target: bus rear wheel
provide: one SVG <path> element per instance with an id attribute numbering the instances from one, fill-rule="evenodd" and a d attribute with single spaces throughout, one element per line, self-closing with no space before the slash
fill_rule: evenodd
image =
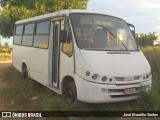
<path id="1" fill-rule="evenodd" d="M 72 103 L 76 101 L 77 99 L 77 93 L 76 86 L 74 82 L 73 82 L 69 83 L 69 84 L 67 92 L 67 96 L 70 102 L 72 102 Z"/>
<path id="2" fill-rule="evenodd" d="M 28 71 L 27 67 L 24 67 L 22 71 L 22 78 L 25 80 L 29 79 L 28 78 Z"/>

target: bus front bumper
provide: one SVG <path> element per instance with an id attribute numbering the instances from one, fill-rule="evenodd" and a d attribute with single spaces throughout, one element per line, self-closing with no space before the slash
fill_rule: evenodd
<path id="1" fill-rule="evenodd" d="M 103 103 L 116 102 L 132 100 L 137 98 L 138 97 L 138 93 L 143 87 L 145 90 L 149 90 L 151 87 L 152 80 L 150 78 L 150 80 L 139 83 L 132 84 L 118 85 L 100 84 L 87 81 L 76 75 L 75 77 L 75 81 L 77 90 L 77 99 L 84 102 L 91 103 Z M 134 92 L 130 93 L 124 93 L 124 90 L 130 88 L 134 88 L 135 90 Z"/>

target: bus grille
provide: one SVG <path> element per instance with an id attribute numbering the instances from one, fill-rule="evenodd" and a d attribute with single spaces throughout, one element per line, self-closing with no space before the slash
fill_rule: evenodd
<path id="1" fill-rule="evenodd" d="M 136 76 L 132 77 L 115 77 L 115 80 L 118 81 L 130 81 L 139 80 L 140 78 L 140 76 Z"/>
<path id="2" fill-rule="evenodd" d="M 111 98 L 121 98 L 124 97 L 122 98 L 127 97 L 137 97 L 137 93 L 133 93 L 135 94 L 129 94 L 117 95 L 110 95 Z"/>

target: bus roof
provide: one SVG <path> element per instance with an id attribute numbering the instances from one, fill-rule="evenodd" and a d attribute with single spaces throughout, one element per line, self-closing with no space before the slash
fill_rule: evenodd
<path id="1" fill-rule="evenodd" d="M 110 14 L 100 13 L 102 12 L 97 12 L 89 10 L 79 10 L 75 9 L 77 10 L 72 9 L 70 10 L 63 10 L 51 13 L 38 16 L 33 17 L 26 19 L 20 20 L 15 23 L 16 25 L 20 24 L 27 23 L 35 21 L 37 21 L 45 19 L 49 19 L 55 17 L 63 17 L 67 16 L 71 13 L 90 13 L 101 14 L 108 15 Z M 112 16 L 111 14 L 110 16 Z"/>

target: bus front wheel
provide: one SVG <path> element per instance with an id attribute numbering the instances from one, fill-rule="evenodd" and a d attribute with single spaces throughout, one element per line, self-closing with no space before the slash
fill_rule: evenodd
<path id="1" fill-rule="evenodd" d="M 77 100 L 77 93 L 76 86 L 74 82 L 73 82 L 69 83 L 69 84 L 67 92 L 67 96 L 69 99 L 69 101 L 74 102 Z"/>

